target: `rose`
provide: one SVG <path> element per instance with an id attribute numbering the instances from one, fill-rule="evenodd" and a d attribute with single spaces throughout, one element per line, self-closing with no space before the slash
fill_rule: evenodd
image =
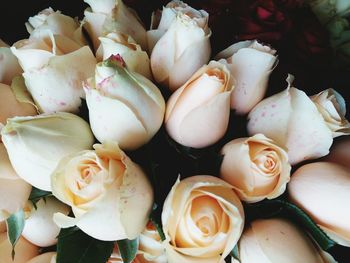
<path id="1" fill-rule="evenodd" d="M 174 140 L 183 145 L 196 148 L 202 148 L 215 143 L 225 134 L 228 126 L 230 110 L 230 98 L 234 80 L 226 66 L 212 60 L 209 64 L 202 67 L 180 88 L 172 94 L 167 103 L 165 121 L 166 129 L 169 134 Z"/>
<path id="2" fill-rule="evenodd" d="M 15 257 L 13 261 L 12 258 L 12 246 L 9 241 L 8 239 L 7 232 L 3 232 L 5 233 L 0 233 L 0 254 L 1 262 L 10 263 L 10 262 L 15 263 L 20 263 L 27 262 L 39 254 L 39 248 L 36 246 L 32 244 L 24 238 L 22 237 L 21 236 L 16 244 L 14 251 L 15 251 Z"/>
<path id="3" fill-rule="evenodd" d="M 57 226 L 53 221 L 53 214 L 57 212 L 61 212 L 67 216 L 70 211 L 69 207 L 63 204 L 53 197 L 49 196 L 44 199 L 40 199 L 36 204 L 35 208 L 32 203 L 29 201 L 24 209 L 26 217 L 25 224 L 22 234 L 22 236 L 32 243 L 40 247 L 46 247 L 54 245 L 57 243 L 57 237 L 60 230 Z"/>
<path id="4" fill-rule="evenodd" d="M 156 228 L 150 220 L 146 227 L 140 235 L 139 240 L 139 247 L 138 251 L 137 260 L 141 263 L 166 263 L 168 262 L 165 254 L 165 250 L 160 236 Z"/>
<path id="5" fill-rule="evenodd" d="M 99 39 L 101 43 L 100 47 L 97 52 L 97 56 L 99 60 L 107 60 L 110 56 L 119 54 L 123 59 L 130 70 L 138 73 L 144 76 L 149 79 L 152 79 L 152 75 L 150 67 L 150 61 L 147 53 L 141 49 L 141 48 L 131 37 L 121 33 L 109 33 L 104 37 L 100 37 Z"/>
<path id="6" fill-rule="evenodd" d="M 248 116 L 248 133 L 251 135 L 258 133 L 262 133 L 273 140 L 279 145 L 287 149 L 289 161 L 292 165 L 308 159 L 315 159 L 327 155 L 330 147 L 333 141 L 333 131 L 320 112 L 324 111 L 324 114 L 337 108 L 341 100 L 337 101 L 338 97 L 333 97 L 327 98 L 323 106 L 319 103 L 317 105 L 302 91 L 292 87 L 293 78 L 290 74 L 287 80 L 289 84 L 287 89 L 264 100 L 255 106 Z M 328 108 L 323 108 L 325 104 Z M 337 113 L 342 114 L 342 110 Z"/>
<path id="7" fill-rule="evenodd" d="M 232 45 L 218 54 L 215 59 L 220 59 L 219 62 L 226 64 L 236 81 L 234 89 L 231 96 L 231 109 L 235 110 L 237 114 L 246 114 L 264 97 L 267 87 L 270 74 L 278 62 L 277 58 L 275 55 L 276 51 L 268 46 L 260 44 L 256 41 L 243 41 Z"/>
<path id="8" fill-rule="evenodd" d="M 349 121 L 345 118 L 346 112 L 346 107 L 344 98 L 337 92 L 333 89 L 328 89 L 310 97 L 315 104 L 317 108 L 322 115 L 327 125 L 332 131 L 333 138 L 343 135 L 350 134 L 350 125 Z"/>
<path id="9" fill-rule="evenodd" d="M 99 37 L 112 32 L 118 33 L 122 33 L 126 35 L 130 35 L 139 44 L 140 44 L 143 50 L 147 50 L 147 42 L 146 31 L 135 12 L 131 9 L 124 5 L 123 0 L 103 0 L 99 1 L 89 0 L 83 0 L 91 6 L 85 10 L 83 24 L 93 42 L 95 50 L 97 50 L 100 44 L 98 37 Z"/>
<path id="10" fill-rule="evenodd" d="M 82 86 L 82 82 L 93 75 L 94 68 L 96 64 L 96 60 L 88 46 L 81 47 L 75 42 L 66 37 L 50 33 L 46 36 L 40 39 L 35 38 L 16 42 L 11 49 L 13 53 L 18 59 L 20 64 L 24 71 L 23 75 L 25 83 L 35 102 L 41 112 L 55 112 L 59 111 L 78 112 L 81 104 L 81 100 L 84 96 L 84 92 Z"/>
<path id="11" fill-rule="evenodd" d="M 56 263 L 56 252 L 47 252 L 33 258 L 27 262 L 25 263 Z"/>
<path id="12" fill-rule="evenodd" d="M 350 247 L 350 227 L 349 225 L 350 215 L 348 207 L 348 201 L 350 197 L 350 170 L 338 164 L 323 162 L 318 162 L 307 164 L 299 168 L 292 176 L 288 188 L 289 195 L 292 201 L 304 210 L 333 240 L 342 245 Z"/>
<path id="13" fill-rule="evenodd" d="M 350 169 L 350 139 L 349 137 L 345 137 L 335 143 L 334 143 L 330 151 L 330 154 L 326 156 L 323 160 L 329 162 L 333 162 L 344 166 Z"/>
<path id="14" fill-rule="evenodd" d="M 63 14 L 59 11 L 55 11 L 51 8 L 46 8 L 33 17 L 29 17 L 28 22 L 24 23 L 31 38 L 40 38 L 44 35 L 48 34 L 48 32 L 52 32 L 55 35 L 61 35 L 69 38 L 75 41 L 81 45 L 85 45 L 86 41 L 84 37 L 82 32 L 82 28 L 79 24 L 78 20 L 76 20 L 69 16 Z"/>
<path id="15" fill-rule="evenodd" d="M 291 167 L 288 161 L 288 157 L 286 152 L 271 140 L 260 133 L 252 137 L 235 139 L 226 144 L 221 151 L 223 155 L 223 161 L 220 170 L 220 177 L 224 180 L 232 185 L 241 199 L 248 202 L 257 202 L 263 200 L 264 198 L 273 199 L 283 194 L 290 179 L 290 173 Z"/>
<path id="16" fill-rule="evenodd" d="M 327 263 L 336 262 L 330 255 L 323 251 L 300 229 L 285 219 L 274 218 L 270 219 L 259 219 L 251 222 L 245 229 L 238 245 L 238 250 L 241 263 L 278 263 L 282 262 L 286 263 L 299 262 L 310 262 Z"/>
<path id="17" fill-rule="evenodd" d="M 239 25 L 237 35 L 238 40 L 257 39 L 264 42 L 270 43 L 274 43 L 280 41 L 291 30 L 292 26 L 292 21 L 288 14 L 283 7 L 278 6 L 275 1 L 271 0 L 257 0 L 252 2 L 249 6 L 246 11 L 238 14 Z"/>
<path id="18" fill-rule="evenodd" d="M 154 136 L 161 126 L 163 121 L 165 109 L 165 102 L 159 90 L 151 81 L 139 74 L 128 70 L 124 62 L 120 56 L 112 56 L 109 60 L 99 63 L 96 67 L 95 78 L 89 80 L 85 87 L 87 105 L 89 110 L 89 116 L 91 128 L 95 136 L 100 142 L 109 141 L 114 141 L 118 143 L 122 149 L 135 149 L 145 144 Z"/>
<path id="19" fill-rule="evenodd" d="M 12 53 L 9 47 L 0 39 L 0 83 L 5 83 L 3 84 L 11 85 L 12 80 L 15 76 L 20 75 L 21 75 L 23 71 L 22 70 L 19 64 L 17 59 Z"/>
<path id="20" fill-rule="evenodd" d="M 6 124 L 6 119 L 17 116 L 22 116 L 35 115 L 37 114 L 37 110 L 26 88 L 24 83 L 23 78 L 18 76 L 13 79 L 11 87 L 0 83 L 0 96 L 1 100 L 0 109 L 0 124 Z"/>
<path id="21" fill-rule="evenodd" d="M 206 262 L 204 263 L 224 262 L 224 258 L 229 254 L 237 242 L 243 230 L 244 222 L 244 216 L 242 204 L 234 192 L 232 186 L 218 178 L 211 176 L 193 176 L 180 181 L 178 180 L 172 188 L 164 203 L 162 215 L 162 222 L 164 233 L 166 238 L 164 242 L 169 263 L 174 263 L 181 262 L 185 263 L 194 262 Z"/>
<path id="22" fill-rule="evenodd" d="M 86 149 L 90 149 L 94 141 L 89 125 L 81 118 L 75 115 L 68 113 L 57 113 L 48 115 L 41 115 L 30 117 L 15 117 L 8 120 L 6 125 L 1 132 L 3 142 L 8 152 L 11 163 L 18 176 L 32 185 L 42 190 L 51 191 L 50 175 L 62 157 L 66 155 Z"/>
<path id="23" fill-rule="evenodd" d="M 0 141 L 0 222 L 7 219 L 10 215 L 16 212 L 24 207 L 29 197 L 32 188 L 31 185 L 22 180 L 15 172 L 12 167 L 7 153 L 4 145 Z"/>
<path id="24" fill-rule="evenodd" d="M 308 1 L 312 10 L 318 18 L 322 24 L 326 24 L 335 16 L 347 16 L 350 12 L 350 5 L 349 1 L 345 0 L 310 0 Z"/>
<path id="25" fill-rule="evenodd" d="M 166 86 L 172 91 L 174 91 L 184 84 L 201 66 L 208 62 L 211 51 L 209 37 L 210 39 L 211 32 L 207 25 L 208 21 L 208 14 L 202 10 L 202 15 L 205 20 L 199 19 L 180 12 L 176 16 L 175 20 L 170 25 L 168 29 L 155 45 L 152 51 L 151 58 L 151 66 L 154 78 L 159 83 L 161 83 Z"/>
<path id="26" fill-rule="evenodd" d="M 153 205 L 153 190 L 146 176 L 138 165 L 132 162 L 119 148 L 117 144 L 112 142 L 103 144 L 94 144 L 94 150 L 84 151 L 70 155 L 62 159 L 55 170 L 52 174 L 52 192 L 59 200 L 71 206 L 75 218 L 70 217 L 60 213 L 54 214 L 54 220 L 59 227 L 63 228 L 70 227 L 75 225 L 87 234 L 97 239 L 110 241 L 114 240 L 129 239 L 135 239 L 144 229 L 148 221 L 148 217 Z"/>

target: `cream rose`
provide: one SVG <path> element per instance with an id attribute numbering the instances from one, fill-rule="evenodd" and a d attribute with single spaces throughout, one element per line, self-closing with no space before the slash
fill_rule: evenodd
<path id="1" fill-rule="evenodd" d="M 31 185 L 22 180 L 16 173 L 12 167 L 6 150 L 4 145 L 0 141 L 0 222 L 7 219 L 10 215 L 16 212 L 24 207 L 29 197 L 32 188 Z"/>
<path id="2" fill-rule="evenodd" d="M 55 11 L 51 8 L 46 8 L 34 16 L 29 18 L 25 25 L 29 34 L 30 34 L 30 38 L 40 38 L 44 35 L 47 35 L 49 31 L 55 35 L 59 35 L 67 37 L 73 40 L 83 46 L 86 42 L 83 36 L 81 27 L 78 20 L 63 14 L 59 11 Z"/>
<path id="3" fill-rule="evenodd" d="M 20 237 L 15 247 L 15 257 L 13 261 L 12 258 L 12 246 L 9 241 L 8 238 L 7 232 L 3 232 L 5 233 L 0 233 L 0 258 L 2 263 L 22 263 L 27 262 L 31 259 L 35 257 L 39 254 L 39 247 L 36 246 L 32 244 L 24 238 Z"/>
<path id="4" fill-rule="evenodd" d="M 25 225 L 22 234 L 27 240 L 36 245 L 42 247 L 46 247 L 54 245 L 57 243 L 57 237 L 59 233 L 60 229 L 53 221 L 53 217 L 54 213 L 59 212 L 68 215 L 70 210 L 67 205 L 63 204 L 53 197 L 50 196 L 40 200 L 36 203 L 36 207 L 29 201 L 26 206 L 24 210 L 26 215 Z"/>
<path id="5" fill-rule="evenodd" d="M 313 101 L 302 91 L 293 87 L 292 86 L 293 77 L 290 74 L 287 80 L 289 85 L 287 89 L 270 97 L 265 99 L 255 106 L 248 116 L 248 133 L 251 135 L 261 133 L 275 141 L 279 145 L 286 149 L 289 157 L 289 162 L 293 165 L 305 160 L 319 158 L 328 154 L 333 141 L 333 132 L 329 126 Z"/>
<path id="6" fill-rule="evenodd" d="M 167 103 L 165 119 L 166 130 L 174 140 L 183 145 L 196 148 L 202 148 L 215 143 L 225 134 L 228 126 L 230 110 L 230 97 L 233 87 L 233 80 L 230 73 L 225 65 L 211 60 L 209 64 L 204 66 L 197 71 L 182 87 L 172 94 Z"/>
<path id="7" fill-rule="evenodd" d="M 37 115 L 37 109 L 34 103 L 25 86 L 24 81 L 22 77 L 18 76 L 13 79 L 11 86 L 6 85 L 0 83 L 0 96 L 1 100 L 0 109 L 0 124 L 6 124 L 7 119 L 17 116 L 26 116 Z"/>
<path id="8" fill-rule="evenodd" d="M 0 83 L 11 85 L 12 79 L 16 76 L 21 75 L 23 71 L 21 67 L 18 62 L 17 58 L 12 54 L 11 50 L 5 42 L 3 42 L 0 38 Z"/>
<path id="9" fill-rule="evenodd" d="M 163 121 L 165 109 L 165 102 L 159 90 L 151 81 L 139 74 L 128 70 L 120 56 L 113 56 L 108 60 L 98 64 L 96 68 L 95 78 L 89 80 L 85 86 L 86 100 L 89 111 L 89 116 L 91 128 L 95 136 L 100 142 L 109 141 L 117 141 L 121 148 L 130 150 L 135 149 L 145 144 L 154 136 L 161 126 Z"/>
<path id="10" fill-rule="evenodd" d="M 267 89 L 269 77 L 278 62 L 276 54 L 275 56 L 276 51 L 268 46 L 260 44 L 256 41 L 247 40 L 234 44 L 221 52 L 215 58 L 222 63 L 226 63 L 232 75 L 236 81 L 234 90 L 231 96 L 231 108 L 235 110 L 236 113 L 242 115 L 249 113 L 254 106 L 263 99 Z"/>
<path id="11" fill-rule="evenodd" d="M 333 145 L 330 151 L 330 154 L 328 155 L 323 159 L 324 161 L 336 163 L 344 166 L 350 169 L 350 137 L 343 137 L 342 139 L 333 144 Z"/>
<path id="12" fill-rule="evenodd" d="M 273 141 L 261 134 L 257 134 L 252 137 L 235 139 L 226 144 L 221 151 L 223 155 L 223 161 L 220 170 L 220 177 L 224 180 L 232 185 L 241 199 L 248 202 L 258 202 L 265 198 L 272 199 L 277 197 L 284 193 L 286 186 L 290 179 L 290 173 L 291 167 L 288 161 L 288 155 L 283 149 L 276 145 Z"/>
<path id="13" fill-rule="evenodd" d="M 134 163 L 121 151 L 116 143 L 109 143 L 101 144 L 94 144 L 94 150 L 80 152 L 66 157 L 61 160 L 56 169 L 52 174 L 52 191 L 54 196 L 71 207 L 75 217 L 69 217 L 61 213 L 54 214 L 54 221 L 62 228 L 70 227 L 76 225 L 83 231 L 94 238 L 102 240 L 109 240 L 134 239 L 141 233 L 147 224 L 149 213 L 151 212 L 153 203 L 153 190 L 146 176 L 138 165 Z"/>
<path id="14" fill-rule="evenodd" d="M 284 219 L 274 218 L 272 219 L 261 219 L 251 222 L 244 231 L 238 245 L 238 250 L 241 263 L 294 263 L 298 262 L 309 263 L 337 263 L 330 255 L 322 251 L 301 229 Z"/>
<path id="15" fill-rule="evenodd" d="M 222 180 L 212 176 L 193 176 L 176 182 L 169 194 L 163 206 L 162 219 L 163 229 L 166 237 L 165 244 L 166 252 L 169 263 L 192 263 L 196 262 L 207 263 L 224 262 L 224 258 L 228 255 L 236 244 L 243 230 L 244 222 L 244 214 L 242 204 L 230 185 Z"/>
<path id="16" fill-rule="evenodd" d="M 315 163 L 307 164 L 299 168 L 292 176 L 288 188 L 289 195 L 292 201 L 300 207 L 335 241 L 342 245 L 350 247 L 350 212 L 348 202 L 350 195 L 350 170 L 337 164 L 325 162 L 317 162 Z"/>
<path id="17" fill-rule="evenodd" d="M 150 67 L 150 61 L 147 53 L 142 50 L 141 46 L 136 43 L 131 37 L 121 33 L 110 33 L 103 37 L 99 38 L 101 45 L 97 53 L 99 61 L 108 59 L 110 56 L 119 54 L 125 62 L 129 70 L 136 72 L 140 74 L 149 79 L 152 79 L 152 75 Z"/>
<path id="18" fill-rule="evenodd" d="M 192 17 L 190 12 L 189 14 L 178 12 L 175 19 L 170 25 L 168 30 L 161 37 L 154 47 L 151 54 L 151 67 L 153 75 L 156 81 L 166 86 L 172 91 L 174 91 L 183 85 L 198 69 L 209 61 L 211 51 L 210 40 L 211 32 L 207 25 L 209 16 L 205 11 L 201 11 L 201 16 L 205 17 L 205 23 L 200 19 L 196 17 Z"/>
<path id="19" fill-rule="evenodd" d="M 3 142 L 8 152 L 11 163 L 18 176 L 32 185 L 42 190 L 51 191 L 50 175 L 62 157 L 72 153 L 91 148 L 94 141 L 89 125 L 81 118 L 75 115 L 68 113 L 57 113 L 48 115 L 41 115 L 30 117 L 15 117 L 8 120 L 6 125 L 1 132 Z"/>
<path id="20" fill-rule="evenodd" d="M 98 38 L 112 32 L 117 32 L 129 35 L 139 44 L 140 44 L 143 50 L 147 50 L 147 40 L 146 31 L 135 11 L 125 5 L 122 0 L 102 0 L 98 1 L 92 0 L 83 0 L 91 6 L 85 10 L 83 23 L 93 42 L 96 51 L 101 43 Z"/>
<path id="21" fill-rule="evenodd" d="M 46 253 L 39 255 L 33 258 L 27 262 L 25 263 L 56 263 L 56 252 L 46 252 Z"/>
<path id="22" fill-rule="evenodd" d="M 50 34 L 39 39 L 35 38 L 16 42 L 11 49 L 13 53 L 18 59 L 20 64 L 24 71 L 23 76 L 27 87 L 40 111 L 50 113 L 59 111 L 78 112 L 81 104 L 81 99 L 85 96 L 82 83 L 93 74 L 96 63 L 96 59 L 88 46 L 81 47 L 75 42 L 66 37 Z"/>

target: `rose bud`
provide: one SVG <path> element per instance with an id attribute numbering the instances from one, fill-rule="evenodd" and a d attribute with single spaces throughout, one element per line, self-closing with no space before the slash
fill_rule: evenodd
<path id="1" fill-rule="evenodd" d="M 332 145 L 330 152 L 330 154 L 328 155 L 323 159 L 324 161 L 336 163 L 344 166 L 350 169 L 350 137 L 345 137 L 338 141 Z"/>
<path id="2" fill-rule="evenodd" d="M 54 214 L 54 220 L 59 227 L 64 228 L 71 227 L 75 225 L 87 234 L 97 239 L 102 240 L 111 241 L 125 239 L 135 239 L 144 229 L 148 221 L 149 215 L 152 209 L 153 201 L 153 190 L 146 176 L 139 166 L 133 162 L 121 151 L 116 143 L 112 142 L 101 144 L 94 144 L 94 150 L 84 151 L 70 155 L 62 159 L 58 165 L 56 170 L 52 173 L 52 192 L 59 200 L 71 206 L 75 218 L 67 216 L 61 213 Z"/>
<path id="3" fill-rule="evenodd" d="M 327 24 L 330 20 L 336 16 L 345 16 L 349 14 L 350 12 L 350 2 L 346 0 L 311 0 L 313 1 L 309 1 L 310 6 L 315 15 L 316 15 L 322 24 Z"/>
<path id="4" fill-rule="evenodd" d="M 292 201 L 306 212 L 327 234 L 331 238 L 339 244 L 350 247 L 350 212 L 348 202 L 350 195 L 350 170 L 338 164 L 323 162 L 317 162 L 304 165 L 297 170 L 292 176 L 288 188 L 289 195 Z"/>
<path id="5" fill-rule="evenodd" d="M 164 242 L 169 263 L 176 263 L 180 262 L 187 263 L 194 262 L 215 263 L 224 262 L 224 258 L 229 254 L 236 244 L 243 230 L 244 222 L 244 214 L 242 204 L 230 185 L 222 180 L 212 176 L 199 175 L 190 177 L 175 183 L 164 203 L 162 215 L 162 222 L 164 233 L 166 238 Z"/>
<path id="6" fill-rule="evenodd" d="M 332 132 L 333 139 L 342 135 L 346 135 L 350 134 L 350 125 L 349 121 L 345 118 L 346 112 L 346 107 L 344 98 L 337 92 L 333 89 L 327 89 L 315 95 L 310 97 L 315 104 L 318 110 L 322 115 L 325 121 L 325 122 Z"/>
<path id="7" fill-rule="evenodd" d="M 0 44 L 0 83 L 11 85 L 12 80 L 14 77 L 22 74 L 22 69 L 18 62 L 17 58 L 13 55 L 10 48 L 0 39 L 1 43 Z"/>
<path id="8" fill-rule="evenodd" d="M 241 200 L 248 202 L 258 202 L 265 198 L 272 199 L 277 197 L 284 193 L 286 186 L 290 179 L 290 173 L 291 167 L 288 161 L 288 154 L 271 140 L 261 134 L 257 134 L 252 137 L 235 139 L 226 144 L 221 151 L 223 155 L 223 161 L 220 170 L 220 177 L 233 186 Z"/>
<path id="9" fill-rule="evenodd" d="M 231 96 L 231 109 L 234 109 L 237 114 L 243 115 L 249 113 L 252 108 L 259 102 L 262 100 L 266 92 L 270 74 L 278 62 L 277 58 L 275 55 L 276 51 L 268 46 L 260 44 L 256 41 L 250 41 L 249 40 L 234 44 L 218 54 L 216 57 L 222 63 L 227 64 L 228 67 L 232 75 L 236 81 L 234 90 Z"/>
<path id="10" fill-rule="evenodd" d="M 168 262 L 165 254 L 165 250 L 160 236 L 156 228 L 155 227 L 152 222 L 149 222 L 144 230 L 140 235 L 139 240 L 139 249 L 138 253 L 137 258 L 140 263 L 166 263 Z"/>
<path id="11" fill-rule="evenodd" d="M 17 117 L 9 119 L 6 125 L 1 132 L 3 142 L 8 152 L 10 160 L 14 169 L 21 178 L 37 188 L 51 192 L 51 184 L 50 175 L 57 165 L 61 158 L 69 154 L 83 150 L 90 149 L 94 141 L 89 125 L 81 118 L 75 115 L 68 113 L 57 113 L 49 115 L 40 115 L 32 117 Z"/>
<path id="12" fill-rule="evenodd" d="M 336 262 L 330 255 L 323 251 L 299 228 L 287 220 L 278 218 L 273 218 L 271 219 L 259 219 L 251 222 L 244 231 L 238 245 L 238 251 L 241 263 L 293 263 L 297 262 L 312 263 L 334 263 Z"/>
<path id="13" fill-rule="evenodd" d="M 4 145 L 0 142 L 0 222 L 7 219 L 10 215 L 16 212 L 24 207 L 29 197 L 32 188 L 30 184 L 27 183 L 20 178 L 18 176 L 12 167 L 7 153 Z"/>
<path id="14" fill-rule="evenodd" d="M 89 111 L 89 116 L 91 128 L 95 136 L 100 142 L 109 141 L 114 141 L 118 143 L 122 149 L 133 150 L 145 144 L 154 136 L 161 126 L 163 121 L 165 109 L 165 102 L 159 90 L 151 81 L 139 74 L 131 71 L 126 67 L 124 62 L 121 57 L 117 55 L 97 65 L 96 68 L 95 78 L 89 80 L 85 86 L 86 100 Z"/>
<path id="15" fill-rule="evenodd" d="M 204 66 L 197 71 L 183 86 L 173 93 L 167 103 L 165 122 L 167 131 L 174 140 L 183 145 L 196 148 L 203 148 L 217 142 L 225 133 L 228 126 L 230 110 L 230 98 L 234 80 L 226 66 L 212 60 L 209 64 Z"/>
<path id="16" fill-rule="evenodd" d="M 104 37 L 100 37 L 101 45 L 97 52 L 98 60 L 107 60 L 110 56 L 119 54 L 125 62 L 129 70 L 136 72 L 140 74 L 149 79 L 152 79 L 152 75 L 150 67 L 150 61 L 147 53 L 141 49 L 141 46 L 136 43 L 131 37 L 121 33 L 110 33 Z"/>
<path id="17" fill-rule="evenodd" d="M 46 252 L 46 253 L 39 255 L 33 258 L 27 262 L 25 263 L 56 263 L 56 252 Z"/>
<path id="18" fill-rule="evenodd" d="M 337 109 L 340 117 L 344 111 L 339 110 L 339 106 L 342 101 L 336 101 L 338 98 L 326 101 L 327 107 L 321 106 L 321 104 L 317 105 L 302 91 L 292 87 L 293 78 L 290 74 L 287 79 L 288 85 L 287 89 L 270 97 L 265 99 L 255 106 L 248 116 L 248 133 L 251 135 L 261 133 L 272 139 L 279 145 L 287 149 L 290 164 L 294 165 L 304 160 L 320 158 L 328 154 L 333 141 L 334 132 L 339 131 L 338 127 L 335 131 L 324 118 L 329 118 L 329 122 L 332 118 L 337 118 L 337 115 L 327 116 L 326 112 Z M 325 111 L 322 116 L 321 111 Z M 323 110 L 319 107 L 325 108 Z"/>
<path id="19" fill-rule="evenodd" d="M 173 0 L 165 6 L 164 5 L 162 10 L 158 10 L 152 13 L 151 24 L 151 30 L 147 31 L 147 35 L 148 45 L 149 51 L 152 51 L 155 45 L 158 41 L 166 32 L 170 27 L 173 21 L 176 20 L 176 16 L 181 13 L 186 15 L 191 18 L 201 27 L 206 31 L 208 31 L 208 16 L 209 16 L 207 12 L 203 10 L 197 10 L 193 8 L 187 4 L 181 1 L 177 0 Z"/>
<path id="20" fill-rule="evenodd" d="M 57 237 L 61 229 L 53 222 L 53 217 L 54 213 L 59 212 L 68 215 L 70 210 L 68 206 L 60 202 L 56 198 L 49 196 L 51 197 L 45 197 L 45 199 L 40 199 L 36 204 L 35 208 L 32 203 L 28 202 L 25 208 L 26 217 L 25 224 L 22 234 L 27 240 L 36 245 L 40 247 L 46 247 L 54 245 L 57 243 Z"/>
<path id="21" fill-rule="evenodd" d="M 59 11 L 55 11 L 51 8 L 46 8 L 34 16 L 29 18 L 25 25 L 27 30 L 30 35 L 30 38 L 34 38 L 41 37 L 48 34 L 47 32 L 51 32 L 55 35 L 59 35 L 67 37 L 75 41 L 81 45 L 84 45 L 86 41 L 85 40 L 82 34 L 82 28 L 77 20 L 63 14 Z"/>
<path id="22" fill-rule="evenodd" d="M 0 123 L 5 124 L 7 119 L 17 116 L 26 116 L 37 115 L 37 110 L 25 86 L 24 81 L 22 77 L 18 76 L 13 79 L 11 87 L 7 85 L 0 83 L 0 98 L 2 99 L 2 103 L 0 105 Z"/>
<path id="23" fill-rule="evenodd" d="M 9 241 L 8 238 L 7 232 L 5 232 L 0 234 L 0 258 L 2 263 L 22 263 L 26 262 L 26 263 L 31 259 L 39 255 L 39 247 L 36 246 L 31 243 L 21 236 L 16 244 L 14 251 L 15 251 L 15 256 L 13 261 L 12 258 L 12 246 Z"/>
<path id="24" fill-rule="evenodd" d="M 154 46 L 151 56 L 151 66 L 153 75 L 156 81 L 166 86 L 172 91 L 174 91 L 184 84 L 198 69 L 209 61 L 211 50 L 210 43 L 210 39 L 211 32 L 207 25 L 209 15 L 204 11 L 202 11 L 201 15 L 205 18 L 205 22 L 189 15 L 179 12 L 169 28 Z"/>
<path id="25" fill-rule="evenodd" d="M 112 32 L 117 32 L 129 35 L 139 44 L 140 44 L 143 50 L 147 50 L 147 40 L 146 31 L 135 11 L 125 5 L 122 0 L 115 0 L 111 1 L 107 0 L 98 1 L 92 0 L 85 0 L 83 1 L 91 6 L 84 11 L 84 17 L 83 24 L 93 42 L 95 50 L 97 50 L 100 44 L 99 37 Z"/>
<path id="26" fill-rule="evenodd" d="M 40 111 L 50 113 L 59 111 L 78 112 L 81 104 L 81 98 L 84 98 L 84 92 L 82 82 L 93 75 L 96 60 L 88 46 L 82 47 L 72 40 L 63 36 L 49 34 L 51 35 L 40 39 L 34 39 L 22 40 L 14 44 L 11 50 L 18 59 L 20 64 L 24 71 L 23 76 L 27 87 Z"/>

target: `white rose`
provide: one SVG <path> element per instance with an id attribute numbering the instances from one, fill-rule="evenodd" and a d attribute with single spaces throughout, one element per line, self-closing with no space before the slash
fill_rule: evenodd
<path id="1" fill-rule="evenodd" d="M 10 48 L 0 39 L 1 43 L 0 44 L 0 83 L 11 85 L 12 79 L 16 76 L 21 75 L 23 71 L 21 67 L 18 62 L 17 58 L 13 55 Z"/>

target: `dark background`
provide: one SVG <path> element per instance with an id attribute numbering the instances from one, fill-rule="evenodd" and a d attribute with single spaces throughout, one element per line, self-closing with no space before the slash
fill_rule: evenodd
<path id="1" fill-rule="evenodd" d="M 336 69 L 326 62 L 326 58 L 319 55 L 314 61 L 314 54 L 307 56 L 300 56 L 299 46 L 291 45 L 291 40 L 297 39 L 304 36 L 297 31 L 297 35 L 293 35 L 292 39 L 287 37 L 283 40 L 275 42 L 274 46 L 278 51 L 280 62 L 271 76 L 268 95 L 273 94 L 286 88 L 285 78 L 289 72 L 295 76 L 295 86 L 305 91 L 309 96 L 328 88 L 334 88 L 343 95 L 348 104 L 350 100 L 350 75 L 347 69 Z M 143 165 L 149 173 L 153 173 L 153 183 L 156 189 L 156 200 L 160 205 L 180 172 L 183 177 L 201 173 L 216 174 L 213 167 L 208 167 L 208 163 L 198 163 L 184 154 L 184 149 L 179 149 L 173 146 L 169 146 L 169 141 L 163 128 L 147 147 L 142 148 L 138 152 L 130 153 L 132 158 Z M 29 0 L 25 1 L 7 1 L 1 5 L 0 26 L 0 38 L 10 45 L 16 41 L 29 37 L 24 24 L 29 17 L 48 7 L 52 7 L 55 10 L 61 10 L 65 15 L 83 17 L 83 10 L 88 6 L 81 0 L 72 0 L 68 1 L 56 0 Z M 188 3 L 196 7 L 202 7 L 210 13 L 212 21 L 211 27 L 213 31 L 212 43 L 214 54 L 224 48 L 237 41 L 236 34 L 239 30 L 235 10 L 238 10 L 233 1 L 225 0 L 201 0 L 189 0 Z M 152 11 L 162 6 L 167 1 L 127 0 L 136 9 L 148 29 Z M 245 136 L 245 117 L 232 116 L 229 132 L 229 139 Z M 341 246 L 337 246 L 330 251 L 336 256 L 338 262 L 350 262 L 350 249 L 346 249 Z M 310 16 L 310 12 L 306 10 L 296 14 L 294 19 L 300 21 Z M 222 141 L 213 147 L 218 150 L 228 139 L 227 135 Z M 163 93 L 167 98 L 168 94 L 163 88 Z M 349 120 L 349 109 L 347 115 Z M 143 157 L 147 155 L 147 160 Z"/>

